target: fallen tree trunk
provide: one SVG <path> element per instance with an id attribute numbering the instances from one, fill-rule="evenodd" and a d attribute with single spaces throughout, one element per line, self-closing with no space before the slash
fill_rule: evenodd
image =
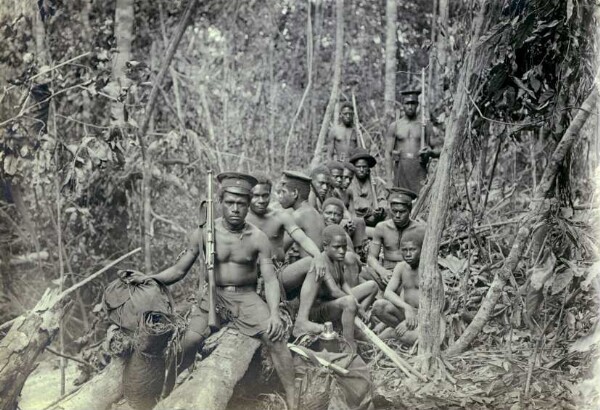
<path id="1" fill-rule="evenodd" d="M 226 409 L 236 383 L 243 377 L 255 352 L 260 345 L 260 341 L 241 334 L 233 329 L 228 329 L 214 336 L 218 338 L 218 345 L 209 357 L 199 363 L 193 373 L 190 379 L 174 390 L 169 397 L 157 404 L 155 410 L 203 409 L 222 410 Z"/>
<path id="2" fill-rule="evenodd" d="M 475 317 L 454 345 L 449 347 L 446 353 L 448 356 L 459 354 L 465 350 L 475 338 L 489 319 L 494 308 L 501 294 L 504 286 L 515 270 L 526 247 L 526 242 L 532 234 L 533 228 L 545 213 L 547 206 L 545 199 L 549 196 L 554 184 L 560 166 L 563 162 L 565 157 L 572 147 L 583 126 L 590 115 L 594 111 L 596 102 L 598 98 L 598 83 L 600 77 L 596 77 L 593 84 L 593 88 L 574 118 L 556 147 L 534 195 L 526 215 L 522 221 L 510 252 L 503 265 L 495 274 L 493 281 Z"/>
<path id="3" fill-rule="evenodd" d="M 214 351 L 204 360 L 199 363 L 189 379 L 173 391 L 170 396 L 158 403 L 155 409 L 194 409 L 198 408 L 215 409 L 225 409 L 232 395 L 236 383 L 243 377 L 254 354 L 260 344 L 259 340 L 245 336 L 231 329 L 226 329 L 210 337 L 206 342 L 207 346 L 216 345 Z M 105 410 L 122 397 L 122 376 L 124 368 L 124 362 L 120 359 L 114 359 L 106 369 L 86 383 L 78 390 L 48 408 L 52 410 Z"/>
<path id="4" fill-rule="evenodd" d="M 52 410 L 105 410 L 121 398 L 122 394 L 121 382 L 124 364 L 122 359 L 114 358 L 107 367 L 78 390 L 60 400 L 48 408 Z"/>
<path id="5" fill-rule="evenodd" d="M 59 289 L 47 289 L 38 303 L 31 312 L 16 319 L 6 337 L 0 343 L 0 410 L 11 410 L 17 408 L 17 400 L 27 378 L 36 366 L 36 361 L 39 355 L 50 343 L 52 339 L 59 329 L 60 321 L 64 312 L 63 304 L 59 302 Z"/>

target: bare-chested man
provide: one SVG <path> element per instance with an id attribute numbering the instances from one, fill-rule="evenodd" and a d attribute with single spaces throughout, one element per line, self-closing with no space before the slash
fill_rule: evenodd
<path id="1" fill-rule="evenodd" d="M 329 168 L 325 165 L 319 165 L 311 170 L 311 189 L 308 200 L 309 205 L 315 208 L 318 212 L 322 212 L 322 202 L 332 194 L 332 176 Z"/>
<path id="2" fill-rule="evenodd" d="M 387 176 L 393 176 L 393 185 L 411 190 L 418 193 L 427 176 L 427 166 L 429 159 L 439 157 L 441 145 L 434 137 L 430 127 L 426 127 L 424 138 L 424 147 L 421 143 L 422 124 L 418 117 L 417 112 L 420 91 L 402 91 L 403 98 L 404 116 L 390 125 L 387 131 L 385 154 Z"/>
<path id="3" fill-rule="evenodd" d="M 376 226 L 373 237 L 370 245 L 367 263 L 373 270 L 374 278 L 377 282 L 382 290 L 385 288 L 397 263 L 402 261 L 403 257 L 400 248 L 401 239 L 404 233 L 423 228 L 423 224 L 410 219 L 410 212 L 412 208 L 412 201 L 417 197 L 414 192 L 401 188 L 391 188 L 388 199 L 390 215 L 392 219 L 381 222 Z M 379 256 L 383 245 L 383 265 L 379 260 Z"/>
<path id="4" fill-rule="evenodd" d="M 417 317 L 420 296 L 419 285 L 419 267 L 421 250 L 425 232 L 425 227 L 407 232 L 402 237 L 400 246 L 404 261 L 397 264 L 394 269 L 392 277 L 388 284 L 384 293 L 384 299 L 376 301 L 373 307 L 373 315 L 390 327 L 379 334 L 383 338 L 396 337 L 402 342 L 409 345 L 414 344 L 418 337 L 417 325 L 418 321 Z"/>
<path id="5" fill-rule="evenodd" d="M 354 318 L 358 312 L 364 312 L 353 291 L 345 279 L 344 268 L 344 262 L 347 252 L 347 239 L 346 232 L 338 225 L 330 225 L 323 230 L 323 244 L 324 248 L 323 255 L 330 266 L 323 279 L 316 281 L 313 276 L 314 271 L 309 272 L 302 288 L 301 303 L 294 331 L 296 336 L 302 333 L 319 333 L 323 331 L 325 321 L 333 321 L 341 323 L 344 337 L 351 347 L 355 350 L 354 329 Z M 310 296 L 306 291 L 308 284 L 310 288 Z"/>
<path id="6" fill-rule="evenodd" d="M 354 128 L 354 114 L 353 105 L 349 102 L 345 102 L 341 104 L 339 118 L 339 122 L 330 128 L 327 147 L 327 159 L 330 160 L 346 161 L 349 157 L 350 151 L 357 147 L 357 135 Z"/>
<path id="7" fill-rule="evenodd" d="M 232 323 L 242 334 L 253 337 L 259 337 L 269 350 L 275 367 L 285 390 L 288 407 L 292 409 L 294 394 L 294 368 L 291 354 L 284 339 L 284 327 L 279 315 L 280 289 L 273 265 L 271 248 L 269 240 L 263 232 L 245 220 L 249 208 L 251 191 L 257 180 L 252 176 L 228 171 L 217 176 L 220 183 L 219 200 L 223 217 L 215 220 L 215 263 L 214 268 L 216 288 L 216 303 L 219 320 Z M 192 311 L 189 324 L 182 343 L 184 354 L 179 366 L 179 372 L 193 363 L 197 351 L 211 331 L 208 325 L 208 292 L 206 292 L 197 309 Z M 204 248 L 205 234 L 199 227 L 192 233 L 188 247 L 173 266 L 151 277 L 168 285 L 183 279 Z M 266 304 L 256 292 L 257 278 L 257 264 L 264 279 Z"/>
<path id="8" fill-rule="evenodd" d="M 300 287 L 314 257 L 315 268 L 323 275 L 326 267 L 322 258 L 318 258 L 321 252 L 320 247 L 299 227 L 294 219 L 293 214 L 286 211 L 269 207 L 272 186 L 272 182 L 263 174 L 255 174 L 258 182 L 252 189 L 252 193 L 247 221 L 253 224 L 266 234 L 271 244 L 273 252 L 273 259 L 277 268 L 281 268 L 285 260 L 284 237 L 285 232 L 309 255 L 279 271 L 279 279 L 287 293 L 295 289 Z"/>

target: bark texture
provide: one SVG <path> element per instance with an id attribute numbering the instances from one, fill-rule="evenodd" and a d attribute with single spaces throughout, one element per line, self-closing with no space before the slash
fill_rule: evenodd
<path id="1" fill-rule="evenodd" d="M 396 0 L 387 0 L 386 11 L 386 33 L 385 56 L 385 67 L 384 90 L 385 111 L 386 121 L 389 122 L 393 120 L 394 116 L 394 105 L 396 97 L 396 58 L 397 4 Z"/>
<path id="2" fill-rule="evenodd" d="M 134 0 L 117 0 L 115 8 L 115 24 L 114 33 L 116 44 L 117 52 L 113 61 L 112 72 L 112 79 L 119 90 L 128 85 L 128 80 L 125 74 L 126 63 L 131 60 L 131 47 L 133 36 L 134 8 Z M 125 121 L 124 112 L 124 104 L 120 101 L 112 101 L 111 114 L 113 125 L 120 127 L 124 125 Z"/>
<path id="3" fill-rule="evenodd" d="M 62 304 L 58 302 L 58 289 L 47 290 L 38 303 L 30 313 L 17 319 L 8 333 L 0 343 L 0 410 L 11 410 L 16 408 L 19 395 L 27 378 L 34 369 L 36 361 L 39 355 L 50 343 L 54 335 L 58 332 L 60 320 L 63 313 Z"/>
<path id="4" fill-rule="evenodd" d="M 67 396 L 50 408 L 50 410 L 104 410 L 120 399 L 122 394 L 121 381 L 124 365 L 122 360 L 115 358 L 111 362 L 102 372 L 97 375 L 75 392 Z"/>
<path id="5" fill-rule="evenodd" d="M 235 385 L 244 375 L 256 350 L 260 345 L 260 341 L 241 334 L 230 328 L 219 334 L 218 347 L 205 359 L 198 364 L 191 378 L 173 391 L 170 396 L 156 405 L 155 410 L 176 410 L 199 409 L 225 410 L 232 395 Z"/>
<path id="6" fill-rule="evenodd" d="M 419 353 L 422 358 L 422 373 L 427 374 L 433 371 L 440 355 L 441 333 L 440 316 L 443 309 L 444 299 L 443 284 L 437 261 L 439 248 L 448 210 L 452 172 L 456 153 L 464 139 L 464 132 L 469 112 L 469 93 L 476 89 L 476 85 L 483 66 L 489 61 L 487 48 L 479 43 L 479 39 L 498 14 L 500 7 L 491 0 L 483 3 L 474 23 L 474 29 L 464 65 L 461 72 L 450 117 L 446 128 L 443 149 L 436 169 L 436 173 L 431 192 L 431 205 L 426 232 L 421 254 L 421 262 L 419 267 L 420 279 L 419 340 Z"/>
<path id="7" fill-rule="evenodd" d="M 310 169 L 315 168 L 321 162 L 325 144 L 325 139 L 327 135 L 329 123 L 333 115 L 338 98 L 342 67 L 344 34 L 344 0 L 336 0 L 336 42 L 334 68 L 332 89 L 329 101 L 327 105 L 326 110 L 316 144 L 313 159 L 310 165 Z"/>

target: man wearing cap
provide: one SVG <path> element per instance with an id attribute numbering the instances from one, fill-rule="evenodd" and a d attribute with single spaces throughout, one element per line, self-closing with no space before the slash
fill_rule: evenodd
<path id="1" fill-rule="evenodd" d="M 377 224 L 374 231 L 373 238 L 370 244 L 367 262 L 369 267 L 373 269 L 372 273 L 375 279 L 384 291 L 391 276 L 395 265 L 403 260 L 402 254 L 400 250 L 400 244 L 402 236 L 405 233 L 420 229 L 425 229 L 425 225 L 410 219 L 410 214 L 412 207 L 412 201 L 418 196 L 413 192 L 403 188 L 391 188 L 388 197 L 390 220 L 386 220 Z M 383 245 L 383 263 L 380 263 L 379 256 Z"/>
<path id="2" fill-rule="evenodd" d="M 429 159 L 439 157 L 441 146 L 433 137 L 430 126 L 426 127 L 423 144 L 421 140 L 422 124 L 417 115 L 420 91 L 402 91 L 403 98 L 404 116 L 390 125 L 387 131 L 385 154 L 387 176 L 393 176 L 393 185 L 411 190 L 418 193 L 427 176 L 427 166 Z"/>
<path id="3" fill-rule="evenodd" d="M 314 260 L 315 268 L 322 273 L 327 267 L 325 261 L 319 257 L 321 253 L 320 244 L 318 245 L 300 228 L 294 219 L 293 215 L 283 210 L 269 207 L 272 184 L 267 176 L 259 173 L 255 175 L 258 182 L 252 189 L 252 195 L 247 220 L 266 234 L 272 246 L 274 264 L 278 270 L 279 278 L 286 292 L 290 292 L 301 285 L 307 272 Z M 285 258 L 284 245 L 284 237 L 285 233 L 309 255 L 283 268 Z"/>
<path id="4" fill-rule="evenodd" d="M 377 163 L 376 159 L 368 153 L 365 149 L 357 148 L 352 154 L 349 160 L 354 166 L 356 170 L 355 175 L 350 187 L 352 189 L 354 197 L 354 206 L 357 216 L 364 218 L 365 222 L 368 227 L 374 227 L 379 222 L 384 220 L 386 216 L 385 209 L 387 204 L 386 199 L 385 181 L 371 176 L 371 170 Z"/>
<path id="5" fill-rule="evenodd" d="M 259 337 L 269 350 L 275 367 L 286 392 L 288 407 L 292 405 L 294 396 L 294 369 L 291 354 L 284 339 L 284 326 L 279 314 L 280 289 L 273 265 L 271 248 L 268 237 L 260 230 L 245 220 L 250 202 L 251 189 L 258 181 L 250 175 L 232 172 L 226 172 L 216 176 L 220 183 L 219 200 L 222 216 L 214 221 L 215 230 L 214 235 L 215 248 L 214 263 L 217 314 L 222 324 L 229 322 L 243 334 L 252 337 Z M 197 309 L 192 310 L 189 324 L 182 343 L 184 357 L 178 360 L 180 372 L 193 363 L 196 353 L 211 332 L 208 323 L 209 301 L 206 291 Z M 203 250 L 206 234 L 201 227 L 192 232 L 188 248 L 180 255 L 175 265 L 151 277 L 167 285 L 173 284 L 184 277 Z M 256 292 L 257 278 L 257 264 L 264 280 L 266 304 Z"/>
<path id="6" fill-rule="evenodd" d="M 345 102 L 341 104 L 338 122 L 330 130 L 328 137 L 329 141 L 327 145 L 327 154 L 326 159 L 331 160 L 346 161 L 349 157 L 349 152 L 353 149 L 357 147 L 357 136 L 354 127 L 354 114 L 353 105 L 349 102 Z"/>

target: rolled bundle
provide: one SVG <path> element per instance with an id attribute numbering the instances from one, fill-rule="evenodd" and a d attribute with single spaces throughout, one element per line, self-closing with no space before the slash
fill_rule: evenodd
<path id="1" fill-rule="evenodd" d="M 176 328 L 170 316 L 164 313 L 149 311 L 142 315 L 134 340 L 133 352 L 126 362 L 122 378 L 123 393 L 129 405 L 136 410 L 145 410 L 153 408 L 161 397 L 165 381 L 167 350 L 170 340 Z M 169 393 L 173 386 L 165 387 L 165 392 Z"/>

